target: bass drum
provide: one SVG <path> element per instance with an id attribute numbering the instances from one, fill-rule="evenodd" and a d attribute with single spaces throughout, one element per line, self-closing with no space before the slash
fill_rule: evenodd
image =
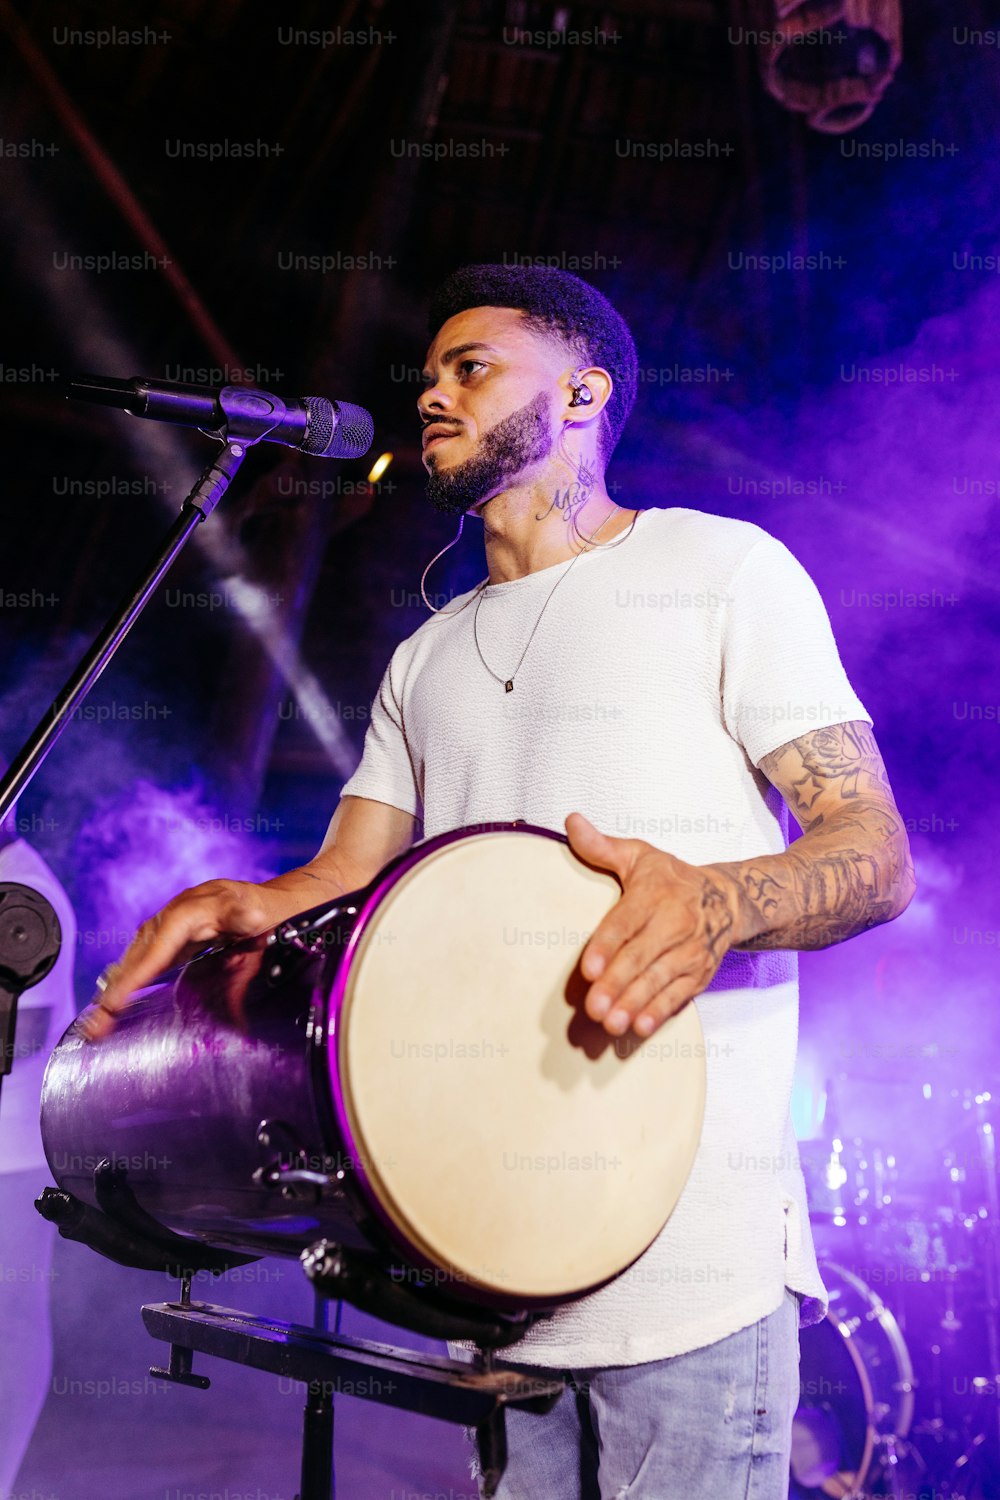
<path id="1" fill-rule="evenodd" d="M 825 1320 L 801 1333 L 800 1404 L 793 1420 L 789 1500 L 822 1500 L 822 1496 L 853 1500 L 868 1493 L 867 1484 L 880 1447 L 902 1446 L 913 1419 L 914 1377 L 909 1352 L 894 1315 L 861 1279 L 836 1262 L 821 1262 L 820 1271 L 829 1292 L 829 1313 Z"/>
<path id="2" fill-rule="evenodd" d="M 436 836 L 391 862 L 365 890 L 310 912 L 269 934 L 210 953 L 187 966 L 174 983 L 142 992 L 106 1039 L 91 1044 L 72 1025 L 50 1059 L 42 1094 L 42 1132 L 49 1165 L 60 1188 L 99 1208 L 93 1169 L 105 1159 L 124 1172 L 133 1198 L 161 1227 L 223 1249 L 294 1256 L 321 1238 L 377 1252 L 394 1266 L 402 1261 L 451 1292 L 505 1311 L 545 1307 L 573 1299 L 612 1279 L 649 1247 L 679 1199 L 697 1150 L 705 1097 L 705 1050 L 697 1008 L 690 1003 L 647 1042 L 613 1038 L 584 1014 L 579 957 L 590 934 L 621 894 L 617 879 L 579 861 L 562 835 L 525 825 L 498 824 Z"/>

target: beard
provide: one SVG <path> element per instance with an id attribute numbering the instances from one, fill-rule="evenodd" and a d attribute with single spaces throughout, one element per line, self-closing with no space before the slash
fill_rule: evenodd
<path id="1" fill-rule="evenodd" d="M 531 401 L 502 420 L 484 434 L 474 455 L 451 470 L 430 471 L 426 486 L 427 497 L 436 510 L 446 514 L 462 513 L 503 490 L 529 467 L 547 459 L 554 443 L 549 430 L 550 399 L 545 391 L 538 393 Z"/>

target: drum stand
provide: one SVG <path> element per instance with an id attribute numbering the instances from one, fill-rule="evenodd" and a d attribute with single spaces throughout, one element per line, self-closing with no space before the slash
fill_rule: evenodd
<path id="1" fill-rule="evenodd" d="M 422 1296 L 397 1283 L 376 1258 L 321 1239 L 300 1256 L 306 1273 L 320 1297 L 344 1298 L 372 1315 L 442 1339 L 474 1339 L 480 1352 L 477 1361 L 468 1362 L 335 1334 L 190 1300 L 191 1277 L 197 1269 L 220 1273 L 260 1258 L 218 1249 L 175 1234 L 151 1219 L 132 1194 L 125 1169 L 105 1159 L 94 1170 L 95 1209 L 62 1189 L 46 1187 L 34 1204 L 43 1217 L 56 1224 L 63 1238 L 76 1240 L 119 1264 L 163 1271 L 182 1280 L 180 1300 L 143 1306 L 142 1317 L 149 1334 L 171 1345 L 166 1368 L 150 1367 L 153 1377 L 206 1390 L 210 1379 L 193 1371 L 193 1354 L 199 1352 L 302 1381 L 308 1390 L 303 1419 L 300 1500 L 333 1500 L 333 1395 L 340 1392 L 475 1428 L 485 1497 L 493 1497 L 506 1465 L 505 1407 L 511 1406 L 544 1416 L 564 1390 L 564 1381 L 528 1366 L 494 1365 L 493 1350 L 518 1338 L 526 1325 L 432 1290 Z"/>
<path id="2" fill-rule="evenodd" d="M 564 1388 L 562 1380 L 541 1377 L 529 1367 L 494 1366 L 489 1352 L 474 1364 L 362 1339 L 353 1339 L 190 1300 L 190 1278 L 185 1278 L 179 1301 L 143 1306 L 142 1317 L 149 1334 L 171 1344 L 167 1368 L 150 1367 L 153 1377 L 207 1389 L 210 1380 L 191 1371 L 194 1351 L 301 1381 L 308 1388 L 303 1417 L 300 1500 L 332 1500 L 334 1398 L 337 1393 L 356 1396 L 476 1429 L 485 1496 L 494 1495 L 506 1463 L 505 1407 L 512 1406 L 542 1415 L 551 1409 Z"/>

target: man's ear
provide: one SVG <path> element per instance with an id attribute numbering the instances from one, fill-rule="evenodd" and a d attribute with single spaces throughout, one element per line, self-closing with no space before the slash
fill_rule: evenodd
<path id="1" fill-rule="evenodd" d="M 613 381 L 608 371 L 600 366 L 579 366 L 568 372 L 563 378 L 561 385 L 565 395 L 563 410 L 560 414 L 563 421 L 574 424 L 587 425 L 599 417 L 605 408 L 613 390 Z"/>

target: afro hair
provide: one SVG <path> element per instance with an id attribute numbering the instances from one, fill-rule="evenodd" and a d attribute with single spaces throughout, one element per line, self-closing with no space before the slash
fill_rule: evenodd
<path id="1" fill-rule="evenodd" d="M 627 324 L 601 292 L 575 275 L 554 267 L 475 264 L 457 269 L 432 295 L 429 313 L 429 330 L 432 338 L 448 319 L 473 307 L 490 306 L 521 310 L 529 327 L 543 334 L 559 338 L 581 364 L 604 367 L 611 375 L 614 388 L 603 414 L 599 445 L 602 462 L 607 463 L 621 435 L 635 399 L 638 375 L 638 361 L 634 342 Z"/>

